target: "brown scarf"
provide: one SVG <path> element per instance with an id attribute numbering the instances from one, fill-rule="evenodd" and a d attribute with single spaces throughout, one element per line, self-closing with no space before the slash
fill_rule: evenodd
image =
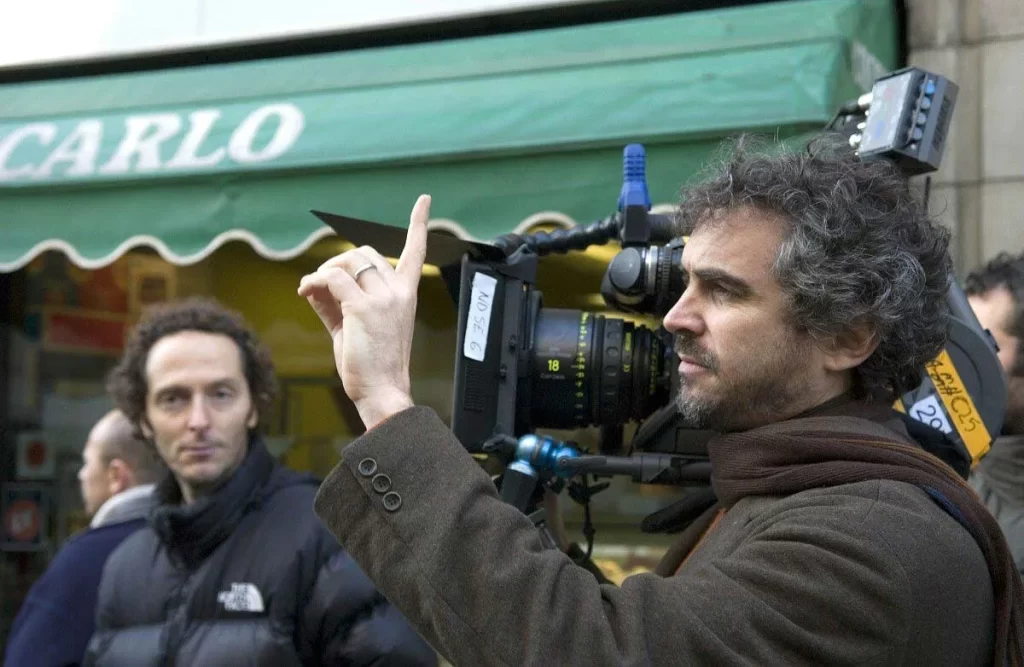
<path id="1" fill-rule="evenodd" d="M 1024 589 L 1005 539 L 997 523 L 972 490 L 949 466 L 901 436 L 893 411 L 885 406 L 849 402 L 813 416 L 792 419 L 744 432 L 721 435 L 708 442 L 708 451 L 712 465 L 712 485 L 719 501 L 682 533 L 657 570 L 665 576 L 673 574 L 700 542 L 718 514 L 746 496 L 784 496 L 807 490 L 881 479 L 902 482 L 933 490 L 953 504 L 985 557 L 992 581 L 996 611 L 996 633 L 993 664 L 1024 666 Z"/>

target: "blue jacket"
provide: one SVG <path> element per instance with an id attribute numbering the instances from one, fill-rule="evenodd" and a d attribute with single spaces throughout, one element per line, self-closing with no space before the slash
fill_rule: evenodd
<path id="1" fill-rule="evenodd" d="M 5 652 L 4 665 L 22 667 L 59 667 L 81 664 L 89 641 L 94 631 L 97 597 L 103 568 L 109 556 L 126 538 L 146 524 L 145 517 L 149 504 L 148 497 L 142 502 L 121 503 L 109 502 L 100 510 L 109 521 L 94 522 L 92 527 L 69 539 L 31 589 L 14 621 Z M 143 500 L 134 492 L 132 501 Z"/>

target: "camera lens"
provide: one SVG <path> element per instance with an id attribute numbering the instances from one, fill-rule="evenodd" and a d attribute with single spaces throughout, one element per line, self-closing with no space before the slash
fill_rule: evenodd
<path id="1" fill-rule="evenodd" d="M 669 379 L 667 358 L 671 352 L 649 328 L 616 318 L 608 318 L 578 310 L 540 309 L 535 325 L 533 356 L 531 360 L 531 422 L 535 428 L 573 428 L 594 425 L 616 425 L 644 418 L 668 402 Z"/>

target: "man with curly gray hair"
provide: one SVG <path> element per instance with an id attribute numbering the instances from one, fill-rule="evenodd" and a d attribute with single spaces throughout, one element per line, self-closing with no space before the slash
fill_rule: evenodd
<path id="1" fill-rule="evenodd" d="M 861 162 L 847 149 L 821 139 L 805 151 L 774 158 L 740 146 L 722 174 L 689 190 L 679 212 L 681 232 L 691 236 L 686 257 L 715 265 L 710 271 L 689 269 L 690 288 L 665 319 L 666 328 L 676 333 L 676 350 L 684 361 L 679 408 L 694 424 L 731 431 L 789 417 L 819 404 L 822 398 L 844 393 L 856 398 L 891 403 L 900 394 L 918 384 L 923 364 L 936 356 L 945 342 L 948 312 L 945 298 L 952 278 L 947 231 L 930 219 L 904 180 L 887 161 Z M 738 269 L 752 269 L 758 260 L 767 265 L 759 286 L 746 284 Z M 748 318 L 707 332 L 704 320 L 743 312 Z M 773 308 L 751 308 L 748 302 L 769 299 Z M 732 272 L 721 263 L 742 265 Z M 729 354 L 717 354 L 719 345 Z M 735 334 L 735 341 L 720 339 Z"/>
<path id="2" fill-rule="evenodd" d="M 687 191 L 678 220 L 688 240 L 682 255 L 687 287 L 664 320 L 680 360 L 679 410 L 693 425 L 720 431 L 708 444 L 716 504 L 682 531 L 655 573 L 628 577 L 620 587 L 603 584 L 559 550 L 547 549 L 530 521 L 498 497 L 491 480 L 432 411 L 414 405 L 409 389 L 409 352 L 431 200 L 422 196 L 413 210 L 406 247 L 396 269 L 370 247 L 342 253 L 302 280 L 299 288 L 331 333 L 340 377 L 369 431 L 346 448 L 343 460 L 321 486 L 315 505 L 318 515 L 416 628 L 455 665 L 1021 665 L 1024 658 L 1024 596 L 1003 535 L 961 475 L 935 454 L 941 434 L 917 427 L 891 408 L 894 396 L 918 383 L 920 367 L 942 350 L 948 314 L 944 303 L 951 278 L 947 232 L 928 217 L 903 176 L 891 163 L 861 161 L 846 145 L 825 137 L 801 151 L 766 154 L 739 146 L 713 178 Z M 389 492 L 382 497 L 373 476 L 386 474 Z"/>

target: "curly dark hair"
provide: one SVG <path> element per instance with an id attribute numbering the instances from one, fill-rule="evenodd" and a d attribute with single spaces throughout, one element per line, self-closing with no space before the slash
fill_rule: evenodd
<path id="1" fill-rule="evenodd" d="M 277 393 L 277 382 L 270 354 L 240 315 L 226 308 L 213 299 L 195 297 L 157 306 L 148 309 L 130 335 L 121 358 L 108 376 L 107 387 L 117 406 L 131 422 L 137 436 L 141 435 L 141 426 L 145 416 L 147 385 L 145 369 L 149 352 L 160 339 L 183 331 L 195 331 L 226 335 L 235 342 L 242 355 L 244 373 L 253 402 L 260 418 L 264 419 Z"/>
<path id="2" fill-rule="evenodd" d="M 819 135 L 802 150 L 765 151 L 757 138 L 739 137 L 717 176 L 686 190 L 677 216 L 681 233 L 686 235 L 721 211 L 749 207 L 783 219 L 789 226 L 772 270 L 782 287 L 794 325 L 825 345 L 857 326 L 869 325 L 877 338 L 877 350 L 854 371 L 854 391 L 857 397 L 889 401 L 920 383 L 923 364 L 936 356 L 946 342 L 949 311 L 946 298 L 952 275 L 948 230 L 930 218 L 902 172 L 887 160 L 861 160 L 843 139 L 835 135 Z"/>
<path id="3" fill-rule="evenodd" d="M 979 296 L 1000 288 L 1005 289 L 1011 295 L 1014 305 L 1010 320 L 1005 323 L 1007 333 L 1018 338 L 1015 367 L 1010 370 L 1010 374 L 1016 376 L 1024 376 L 1024 254 L 1016 255 L 1003 252 L 993 258 L 982 267 L 970 273 L 965 280 L 965 291 L 968 296 Z"/>

